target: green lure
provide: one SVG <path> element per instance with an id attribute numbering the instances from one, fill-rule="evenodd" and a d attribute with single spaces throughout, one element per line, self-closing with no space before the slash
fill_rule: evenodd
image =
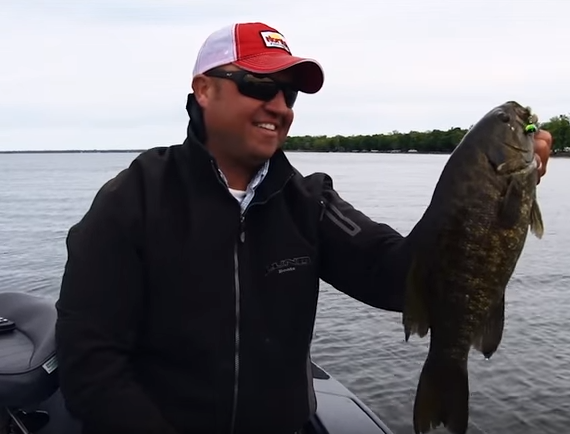
<path id="1" fill-rule="evenodd" d="M 530 124 L 528 124 L 525 128 L 525 132 L 529 134 L 531 133 L 535 133 L 538 129 L 536 125 L 537 124 L 532 123 Z"/>

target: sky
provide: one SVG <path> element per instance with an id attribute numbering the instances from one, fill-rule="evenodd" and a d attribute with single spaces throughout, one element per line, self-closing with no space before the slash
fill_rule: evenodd
<path id="1" fill-rule="evenodd" d="M 261 21 L 274 27 L 284 35 L 295 55 L 311 57 L 322 63 L 326 80 L 319 94 L 299 96 L 290 135 L 350 135 L 468 127 L 494 106 L 513 99 L 532 107 L 542 120 L 570 112 L 570 2 L 561 0 L 524 1 L 498 0 L 393 0 L 290 0 L 279 2 L 256 0 L 67 0 L 0 0 L 0 150 L 139 149 L 181 143 L 185 137 L 188 118 L 185 108 L 194 60 L 203 41 L 212 32 L 232 22 Z"/>

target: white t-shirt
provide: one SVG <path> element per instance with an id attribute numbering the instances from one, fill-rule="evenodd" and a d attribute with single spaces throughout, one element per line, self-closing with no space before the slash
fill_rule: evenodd
<path id="1" fill-rule="evenodd" d="M 241 203 L 243 200 L 246 194 L 246 191 L 231 189 L 233 188 L 229 188 L 230 193 L 234 196 L 239 203 Z"/>

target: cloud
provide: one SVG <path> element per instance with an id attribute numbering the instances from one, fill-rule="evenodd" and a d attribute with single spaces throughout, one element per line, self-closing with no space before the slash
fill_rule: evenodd
<path id="1" fill-rule="evenodd" d="M 185 107 L 193 61 L 204 38 L 215 29 L 234 21 L 264 21 L 284 32 L 295 53 L 317 58 L 326 70 L 326 83 L 320 94 L 300 97 L 291 134 L 361 134 L 469 126 L 493 105 L 513 98 L 530 105 L 544 118 L 570 112 L 570 92 L 565 91 L 569 84 L 570 65 L 563 53 L 570 34 L 565 17 L 570 16 L 570 3 L 546 0 L 529 12 L 519 1 L 484 3 L 472 1 L 425 0 L 373 3 L 366 0 L 290 1 L 285 5 L 254 0 L 233 1 L 173 0 L 58 1 L 4 0 L 0 7 L 0 48 L 2 71 L 0 78 L 0 149 L 75 148 L 142 148 L 183 141 L 187 119 Z"/>

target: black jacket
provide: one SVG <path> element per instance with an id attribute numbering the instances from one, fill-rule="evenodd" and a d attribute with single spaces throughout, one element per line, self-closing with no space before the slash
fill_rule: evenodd
<path id="1" fill-rule="evenodd" d="M 374 222 L 339 197 L 328 176 L 319 172 L 304 178 L 292 167 L 281 150 L 271 160 L 270 169 L 242 220 L 239 205 L 226 188 L 211 157 L 190 128 L 187 140 L 181 145 L 151 149 L 139 155 L 132 164 L 101 188 L 83 219 L 69 230 L 67 242 L 68 254 L 58 306 L 57 338 L 61 385 L 69 410 L 83 422 L 85 434 L 291 433 L 302 426 L 316 409 L 309 360 L 320 278 L 341 291 L 374 307 L 401 312 L 407 257 L 402 236 L 388 226 Z"/>

